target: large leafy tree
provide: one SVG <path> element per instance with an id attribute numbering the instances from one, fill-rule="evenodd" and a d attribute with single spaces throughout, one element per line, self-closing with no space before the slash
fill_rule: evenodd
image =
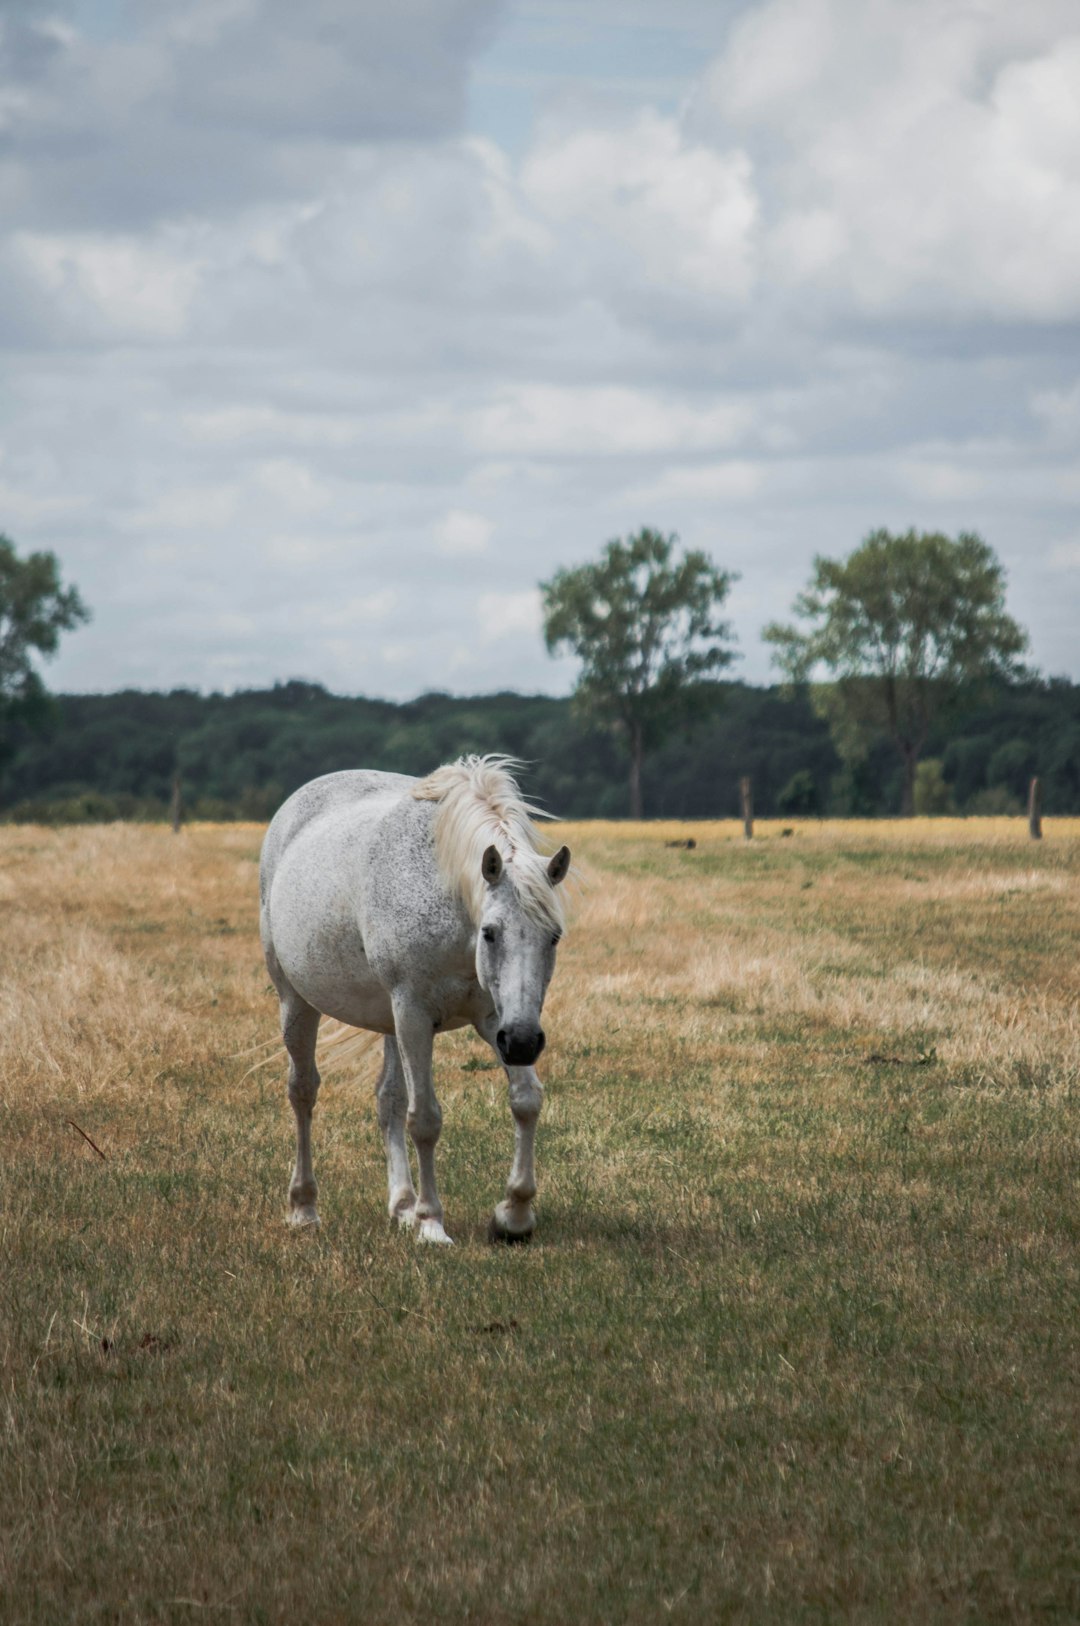
<path id="1" fill-rule="evenodd" d="M 47 714 L 46 690 L 35 663 L 35 657 L 51 657 L 57 650 L 60 634 L 89 619 L 89 613 L 76 588 L 62 585 L 58 562 L 51 552 L 34 552 L 21 559 L 10 539 L 0 534 L 0 760 L 10 752 L 13 727 L 19 723 L 35 724 Z"/>
<path id="2" fill-rule="evenodd" d="M 936 532 L 893 535 L 884 529 L 873 532 L 843 561 L 815 557 L 810 585 L 796 599 L 793 610 L 801 625 L 771 623 L 762 635 L 775 646 L 774 659 L 790 680 L 804 684 L 824 669 L 829 679 L 812 687 L 818 712 L 830 721 L 839 752 L 850 759 L 876 734 L 887 733 L 903 761 L 903 814 L 913 814 L 917 766 L 932 723 L 944 708 L 972 699 L 985 679 L 1019 675 L 1018 658 L 1027 646 L 1026 634 L 1005 611 L 1005 574 L 992 549 L 976 533 L 961 533 L 955 540 Z"/>
<path id="3" fill-rule="evenodd" d="M 608 542 L 599 562 L 560 570 L 542 585 L 544 637 L 550 653 L 569 648 L 583 663 L 574 698 L 579 712 L 613 728 L 627 745 L 630 758 L 630 811 L 633 818 L 643 817 L 642 766 L 646 750 L 674 726 L 690 722 L 702 703 L 702 681 L 732 661 L 729 626 L 716 618 L 733 578 L 699 551 L 678 552 L 679 537 L 644 528 L 633 536 Z"/>

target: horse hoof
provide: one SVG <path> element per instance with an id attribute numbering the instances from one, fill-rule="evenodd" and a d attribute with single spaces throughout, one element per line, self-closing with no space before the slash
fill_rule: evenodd
<path id="1" fill-rule="evenodd" d="M 490 1219 L 488 1229 L 488 1241 L 492 1244 L 503 1244 L 511 1246 L 530 1244 L 534 1227 L 531 1223 L 526 1229 L 514 1229 L 495 1213 Z"/>
<path id="2" fill-rule="evenodd" d="M 417 1231 L 418 1238 L 424 1242 L 447 1246 L 453 1246 L 452 1240 L 445 1231 L 440 1221 L 431 1217 L 427 1217 L 418 1222 Z"/>
<path id="3" fill-rule="evenodd" d="M 318 1230 L 321 1225 L 321 1220 L 314 1205 L 301 1205 L 292 1209 L 288 1217 L 288 1223 L 291 1228 L 298 1230 Z"/>

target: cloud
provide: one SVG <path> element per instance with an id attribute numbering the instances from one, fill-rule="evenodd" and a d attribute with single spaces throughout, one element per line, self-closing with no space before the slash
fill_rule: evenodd
<path id="1" fill-rule="evenodd" d="M 1074 540 L 1056 545 L 1050 555 L 1050 564 L 1052 569 L 1061 571 L 1080 572 L 1080 540 Z"/>
<path id="2" fill-rule="evenodd" d="M 10 240 L 16 264 L 50 296 L 58 319 L 72 330 L 100 337 L 177 338 L 185 331 L 188 312 L 200 282 L 200 266 L 180 241 L 148 243 L 129 237 L 27 232 L 14 234 Z"/>
<path id="3" fill-rule="evenodd" d="M 462 123 L 465 66 L 493 23 L 496 8 L 491 0 L 402 0 L 358 6 L 351 0 L 310 0 L 300 9 L 290 0 L 247 0 L 243 3 L 201 6 L 165 27 L 176 48 L 178 105 L 215 125 L 350 141 L 432 137 Z"/>
<path id="4" fill-rule="evenodd" d="M 754 281 L 754 256 L 758 206 L 748 157 L 740 150 L 722 151 L 688 139 L 677 121 L 646 110 L 629 123 L 610 128 L 548 130 L 525 164 L 522 179 L 525 195 L 547 220 L 571 231 L 570 242 L 582 280 L 602 276 L 611 288 L 704 300 L 710 305 L 744 301 Z"/>
<path id="5" fill-rule="evenodd" d="M 398 593 L 391 587 L 355 597 L 345 603 L 326 608 L 319 617 L 321 625 L 331 629 L 349 625 L 361 625 L 386 621 L 398 605 Z"/>
<path id="6" fill-rule="evenodd" d="M 870 7 L 843 0 L 772 0 L 744 15 L 698 90 L 691 124 L 718 139 L 741 139 L 753 158 L 768 217 L 762 248 L 768 277 L 828 301 L 853 300 L 867 315 L 917 311 L 969 321 L 975 313 L 1055 320 L 1080 315 L 1080 32 L 1074 7 L 1052 1 L 1020 8 L 995 0 L 976 8 L 957 0 L 882 0 Z"/>
<path id="7" fill-rule="evenodd" d="M 1037 390 L 1032 393 L 1030 403 L 1032 413 L 1044 427 L 1050 443 L 1056 448 L 1065 449 L 1080 445 L 1080 378 L 1075 383 L 1059 388 Z"/>
<path id="8" fill-rule="evenodd" d="M 446 514 L 435 526 L 436 545 L 440 552 L 451 557 L 468 557 L 486 553 L 494 528 L 492 524 L 484 515 L 474 512 L 455 509 Z"/>
<path id="9" fill-rule="evenodd" d="M 208 533 L 227 531 L 234 527 L 242 505 L 242 493 L 236 484 L 222 485 L 199 484 L 190 486 L 178 485 L 160 493 L 147 503 L 129 508 L 120 521 L 123 528 L 144 537 L 177 532 L 199 535 L 205 539 Z M 165 552 L 158 550 L 155 556 L 160 559 L 175 556 L 167 544 Z"/>
<path id="10" fill-rule="evenodd" d="M 769 476 L 768 465 L 741 459 L 689 465 L 669 465 L 655 478 L 631 489 L 630 498 L 642 511 L 665 512 L 676 502 L 743 504 L 753 501 L 761 495 Z"/>
<path id="11" fill-rule="evenodd" d="M 467 420 L 467 438 L 486 455 L 501 457 L 509 452 L 537 457 L 559 456 L 565 458 L 656 455 L 678 448 L 687 451 L 711 450 L 736 443 L 749 424 L 750 415 L 744 403 L 712 400 L 702 405 L 639 390 L 581 384 L 574 386 L 528 385 L 506 390 Z"/>
<path id="12" fill-rule="evenodd" d="M 68 227 L 141 225 L 198 213 L 222 215 L 255 197 L 295 198 L 310 193 L 313 163 L 322 169 L 331 153 L 354 144 L 434 140 L 463 127 L 469 64 L 495 23 L 499 0 L 312 0 L 300 8 L 286 0 L 188 0 L 179 6 L 132 8 L 125 32 L 99 38 L 33 13 L 3 21 L 0 108 L 7 155 L 0 167 L 0 200 L 36 228 L 62 220 Z"/>
<path id="13" fill-rule="evenodd" d="M 536 640 L 540 632 L 542 617 L 540 596 L 537 590 L 520 591 L 490 591 L 481 593 L 476 603 L 475 616 L 481 638 L 486 643 L 495 643 L 508 640 Z"/>
<path id="14" fill-rule="evenodd" d="M 1063 590 L 1077 498 L 1080 48 L 1074 1 L 742 0 L 724 33 L 706 0 L 678 0 L 662 75 L 652 54 L 667 23 L 653 8 L 524 0 L 313 0 L 184 0 L 164 8 L 4 7 L 0 51 L 0 520 L 21 545 L 54 547 L 96 613 L 51 668 L 57 684 L 259 683 L 296 671 L 342 688 L 406 695 L 437 686 L 566 688 L 575 670 L 542 650 L 536 582 L 649 522 L 744 573 L 730 604 L 751 680 L 770 675 L 760 622 L 786 610 L 815 553 L 841 554 L 875 526 L 980 529 L 1003 556 L 1038 659 L 1056 671 L 1076 666 L 1075 609 Z M 538 118 L 512 154 L 495 129 L 468 127 L 469 90 L 498 69 L 499 27 L 517 33 L 516 82 Z M 616 29 L 622 66 L 594 69 Z M 546 52 L 531 69 L 521 32 Z"/>

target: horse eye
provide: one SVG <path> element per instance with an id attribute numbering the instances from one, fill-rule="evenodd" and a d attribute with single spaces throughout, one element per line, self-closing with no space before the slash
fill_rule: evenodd
<path id="1" fill-rule="evenodd" d="M 561 939 L 561 933 L 555 933 L 551 939 L 552 946 L 557 946 Z"/>
<path id="2" fill-rule="evenodd" d="M 496 932 L 494 927 L 490 926 L 485 926 L 482 930 L 482 934 L 485 941 L 489 943 L 494 943 L 496 939 Z"/>

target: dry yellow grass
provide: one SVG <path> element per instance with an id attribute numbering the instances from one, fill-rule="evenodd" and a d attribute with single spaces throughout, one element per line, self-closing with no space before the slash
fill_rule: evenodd
<path id="1" fill-rule="evenodd" d="M 710 877 L 707 902 L 715 929 L 706 931 L 697 882 L 701 867 L 735 840 L 748 861 L 759 858 L 737 822 L 559 825 L 562 838 L 598 854 L 636 848 L 638 864 L 618 876 L 582 865 L 580 923 L 590 961 L 598 928 L 611 934 L 610 961 L 600 976 L 561 978 L 552 1003 L 576 1025 L 612 1018 L 619 1007 L 642 1010 L 659 1001 L 681 999 L 693 1008 L 679 1025 L 683 1044 L 701 1032 L 710 1046 L 720 1031 L 744 1036 L 765 1021 L 789 1020 L 873 1035 L 934 1032 L 941 1060 L 983 1071 L 986 1081 L 1053 1057 L 1054 1091 L 1069 1090 L 1080 1081 L 1080 956 L 1068 952 L 1068 928 L 1077 921 L 1076 853 L 1080 847 L 1080 820 L 1057 820 L 1054 849 L 1036 847 L 1016 819 L 763 823 L 755 839 L 785 839 L 785 847 L 753 885 L 753 912 L 746 913 L 746 875 L 719 872 Z M 1062 959 L 1046 969 L 1050 990 L 986 973 L 959 952 L 964 913 L 1024 896 L 1024 933 L 1045 924 L 1047 947 L 1055 936 L 1062 940 Z M 870 872 L 832 867 L 837 850 L 852 847 L 884 853 L 902 844 L 913 867 Z M 698 846 L 653 876 L 640 867 L 653 847 L 691 836 Z M 907 911 L 915 927 L 900 951 L 889 939 L 881 949 L 873 944 L 875 921 L 893 922 Z M 948 866 L 919 871 L 923 851 L 950 853 Z M 937 927 L 931 939 L 917 930 L 920 915 Z M 1006 868 L 986 860 L 1009 854 Z M 781 837 L 781 830 L 794 828 L 797 841 Z M 998 947 L 1007 968 L 1008 939 Z"/>
<path id="2" fill-rule="evenodd" d="M 901 819 L 758 819 L 754 821 L 755 839 L 766 840 L 796 836 L 818 843 L 837 845 L 854 839 L 874 845 L 937 846 L 971 845 L 980 849 L 988 845 L 1015 845 L 1029 841 L 1025 820 L 1015 817 L 983 816 L 970 818 L 944 817 Z M 745 841 L 742 819 L 719 820 L 650 820 L 645 822 L 597 820 L 581 822 L 561 821 L 545 827 L 571 842 L 578 831 L 586 838 L 632 843 L 644 840 L 666 841 L 693 838 L 703 841 Z M 1070 842 L 1080 839 L 1080 817 L 1060 817 L 1042 820 L 1046 839 Z"/>
<path id="3" fill-rule="evenodd" d="M 252 1073 L 277 1019 L 255 931 L 258 826 L 0 830 L 0 1154 L 5 1172 L 0 1201 L 0 1612 L 6 1622 L 93 1618 L 174 1622 L 210 1611 L 245 1620 L 429 1619 L 519 1622 L 834 1618 L 988 1620 L 1080 1616 L 1080 1220 L 1075 1189 L 1080 1143 L 1080 821 L 1047 820 L 1041 845 L 1015 819 L 886 823 L 763 822 L 749 845 L 738 823 L 558 826 L 580 860 L 580 884 L 548 1009 L 538 1240 L 525 1252 L 490 1251 L 481 1238 L 509 1162 L 511 1132 L 499 1075 L 475 1037 L 448 1035 L 436 1052 L 446 1124 L 439 1157 L 454 1252 L 436 1257 L 388 1230 L 368 1055 L 329 1072 L 315 1123 L 324 1233 L 296 1238 L 282 1224 L 292 1140 L 280 1054 Z"/>
<path id="4" fill-rule="evenodd" d="M 168 1090 L 167 1077 L 178 1068 L 220 1059 L 222 1038 L 239 1047 L 266 1037 L 269 1006 L 263 995 L 266 978 L 250 928 L 261 826 L 198 827 L 175 840 L 162 828 L 113 825 L 59 831 L 28 827 L 4 830 L 0 842 L 0 894 L 5 910 L 5 931 L 0 950 L 0 1055 L 3 1059 L 0 1105 L 59 1102 L 71 1105 L 96 1095 L 145 1089 Z"/>

